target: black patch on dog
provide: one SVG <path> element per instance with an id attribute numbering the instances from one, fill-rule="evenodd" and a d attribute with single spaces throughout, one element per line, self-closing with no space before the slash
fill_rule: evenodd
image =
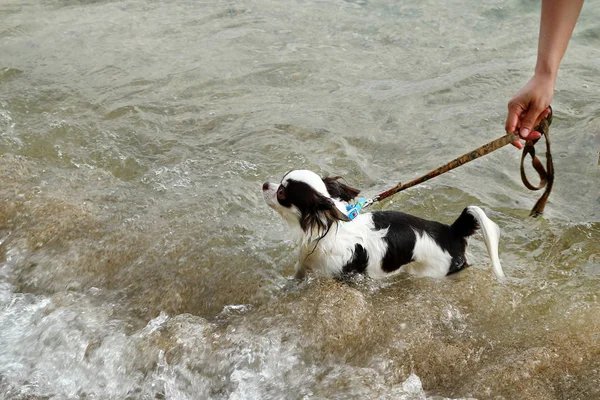
<path id="1" fill-rule="evenodd" d="M 347 202 L 355 198 L 360 192 L 360 190 L 351 187 L 337 181 L 342 177 L 338 176 L 336 177 L 330 177 L 322 178 L 323 182 L 324 182 L 328 192 L 332 198 L 340 199 Z"/>
<path id="2" fill-rule="evenodd" d="M 344 275 L 359 274 L 363 274 L 366 270 L 368 263 L 368 253 L 360 244 L 356 244 L 353 255 L 350 261 L 345 265 L 344 265 L 342 270 Z"/>
<path id="3" fill-rule="evenodd" d="M 421 226 L 423 221 L 417 218 L 403 213 L 391 211 L 377 211 L 372 213 L 373 222 L 376 230 L 389 229 L 384 239 L 387 245 L 387 250 L 382 262 L 381 268 L 386 272 L 391 272 L 412 261 L 413 253 L 412 251 L 416 242 L 416 237 L 411 227 Z M 419 230 L 423 229 L 422 225 Z"/>
<path id="4" fill-rule="evenodd" d="M 463 269 L 468 267 L 469 265 L 466 260 L 464 256 L 465 255 L 459 255 L 457 256 L 452 258 L 451 264 L 448 271 L 447 276 L 453 274 L 462 270 Z"/>
<path id="5" fill-rule="evenodd" d="M 443 249 L 449 253 L 452 258 L 448 274 L 455 273 L 467 266 L 465 252 L 467 243 L 464 234 L 472 234 L 476 228 L 468 222 L 470 214 L 463 212 L 457 221 L 457 226 L 453 228 L 451 226 L 434 221 L 425 220 L 415 216 L 394 211 L 379 211 L 373 213 L 374 227 L 378 230 L 389 228 L 387 234 L 384 238 L 388 247 L 380 268 L 386 272 L 394 271 L 413 260 L 413 250 L 416 243 L 415 231 L 420 234 L 425 233 L 429 236 Z"/>
<path id="6" fill-rule="evenodd" d="M 329 229 L 334 222 L 339 221 L 349 221 L 349 218 L 338 209 L 330 198 L 326 197 L 314 190 L 311 186 L 304 182 L 292 180 L 290 179 L 284 189 L 284 199 L 278 198 L 278 202 L 283 206 L 290 207 L 292 204 L 298 208 L 301 213 L 300 222 L 300 226 L 305 232 L 310 229 L 316 227 L 318 231 L 323 233 Z"/>
<path id="7" fill-rule="evenodd" d="M 472 235 L 479 229 L 479 225 L 476 219 L 472 214 L 468 213 L 467 208 L 465 208 L 455 222 L 451 226 L 452 234 L 458 237 L 468 237 Z"/>
<path id="8" fill-rule="evenodd" d="M 479 228 L 479 224 L 473 215 L 467 212 L 467 208 L 465 208 L 455 222 L 450 227 L 451 234 L 447 244 L 449 253 L 452 257 L 452 261 L 447 275 L 455 273 L 469 266 L 465 255 L 467 244 L 466 238 L 474 234 Z"/>
<path id="9" fill-rule="evenodd" d="M 284 207 L 289 208 L 291 207 L 292 203 L 288 197 L 287 194 L 287 188 L 282 185 L 280 185 L 277 190 L 278 196 L 277 194 L 277 199 L 278 203 Z M 280 191 L 284 192 L 283 193 L 283 197 L 279 196 Z"/>

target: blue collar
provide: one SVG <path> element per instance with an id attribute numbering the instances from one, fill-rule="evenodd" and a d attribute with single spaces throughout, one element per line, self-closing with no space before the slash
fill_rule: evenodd
<path id="1" fill-rule="evenodd" d="M 353 205 L 346 205 L 347 216 L 351 221 L 357 217 L 361 209 L 362 209 L 368 204 L 373 202 L 368 202 L 365 198 L 361 198 Z M 326 234 L 321 235 L 323 236 L 317 237 L 312 239 L 311 242 L 317 241 L 323 238 Z M 339 225 L 344 223 L 339 221 L 337 225 L 337 229 L 339 229 Z"/>
<path id="2" fill-rule="evenodd" d="M 364 198 L 360 198 L 354 205 L 346 205 L 347 215 L 347 217 L 351 220 L 355 219 L 358 215 L 361 209 L 364 208 L 368 201 Z"/>

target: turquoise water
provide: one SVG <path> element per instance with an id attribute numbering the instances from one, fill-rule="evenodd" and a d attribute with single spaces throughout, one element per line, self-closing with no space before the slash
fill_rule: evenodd
<path id="1" fill-rule="evenodd" d="M 457 398 L 596 399 L 600 397 L 600 194 L 597 138 L 600 133 L 600 6 L 587 1 L 560 70 L 554 102 L 555 118 L 551 131 L 556 173 L 554 189 L 543 218 L 526 217 L 538 195 L 523 188 L 518 174 L 519 152 L 509 147 L 393 197 L 392 201 L 379 205 L 450 223 L 466 205 L 481 205 L 502 230 L 500 255 L 508 281 L 495 281 L 480 237 L 471 240 L 471 268 L 451 279 L 439 280 L 401 276 L 387 281 L 344 284 L 312 277 L 300 284 L 293 282 L 293 247 L 279 218 L 262 202 L 261 185 L 294 168 L 308 168 L 324 175 L 340 175 L 368 196 L 418 176 L 503 134 L 507 100 L 529 79 L 535 62 L 539 13 L 538 2 L 498 1 L 485 2 L 299 1 L 200 2 L 194 1 L 4 1 L 0 8 L 0 391 L 6 399 L 44 398 L 295 399 L 422 399 Z"/>

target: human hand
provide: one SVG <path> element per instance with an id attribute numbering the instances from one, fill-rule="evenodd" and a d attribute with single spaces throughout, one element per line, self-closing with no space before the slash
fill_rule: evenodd
<path id="1" fill-rule="evenodd" d="M 514 133 L 519 135 L 521 139 L 528 140 L 534 140 L 540 138 L 542 133 L 531 130 L 545 117 L 550 113 L 549 106 L 553 97 L 555 78 L 549 75 L 535 74 L 531 79 L 508 103 L 508 114 L 505 127 L 507 133 Z M 522 149 L 522 143 L 518 140 L 512 143 L 517 149 Z"/>

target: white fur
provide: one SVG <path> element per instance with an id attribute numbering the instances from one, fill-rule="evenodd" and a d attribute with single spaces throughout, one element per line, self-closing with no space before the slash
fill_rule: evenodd
<path id="1" fill-rule="evenodd" d="M 418 276 L 439 277 L 443 277 L 447 274 L 452 258 L 450 254 L 444 250 L 426 233 L 419 234 L 415 230 L 416 242 L 413 251 L 413 262 L 404 266 L 403 269 L 408 272 Z"/>
<path id="2" fill-rule="evenodd" d="M 387 234 L 387 229 L 375 231 L 370 212 L 358 215 L 352 222 L 337 222 L 324 237 L 317 242 L 313 237 L 306 237 L 300 244 L 300 266 L 308 270 L 318 272 L 331 277 L 341 275 L 343 266 L 352 258 L 356 243 L 361 245 L 369 254 L 369 262 L 367 266 L 367 274 L 372 277 L 379 278 L 391 275 L 381 270 L 381 262 L 387 250 L 387 245 L 383 238 Z"/>
<path id="3" fill-rule="evenodd" d="M 303 269 L 332 277 L 342 274 L 342 267 L 352 260 L 355 243 L 359 244 L 368 252 L 369 260 L 366 271 L 367 275 L 376 279 L 388 277 L 401 272 L 406 272 L 418 276 L 440 278 L 446 276 L 451 262 L 452 257 L 444 250 L 426 233 L 420 234 L 416 232 L 416 242 L 413 252 L 413 261 L 392 272 L 382 271 L 381 264 L 387 250 L 387 244 L 383 239 L 387 233 L 387 229 L 375 230 L 371 213 L 365 213 L 348 223 L 340 222 L 337 228 L 332 228 L 328 234 L 319 241 L 317 247 L 315 238 L 307 238 L 300 244 L 299 263 L 296 271 L 301 277 L 304 273 Z"/>
<path id="4" fill-rule="evenodd" d="M 272 183 L 268 183 L 268 189 L 263 188 L 263 197 L 265 201 L 268 205 L 279 213 L 286 222 L 290 228 L 292 232 L 292 236 L 296 238 L 301 237 L 303 233 L 298 224 L 298 219 L 300 216 L 300 212 L 297 208 L 293 206 L 290 208 L 281 207 L 277 201 L 277 192 L 278 186 Z"/>
<path id="5" fill-rule="evenodd" d="M 500 232 L 498 225 L 489 219 L 482 209 L 476 206 L 467 206 L 467 212 L 475 217 L 479 224 L 490 259 L 491 259 L 493 271 L 498 278 L 504 278 L 505 276 L 502 269 L 499 258 L 498 251 Z"/>
<path id="6" fill-rule="evenodd" d="M 343 269 L 353 258 L 356 244 L 362 246 L 368 254 L 368 262 L 364 273 L 373 278 L 382 278 L 403 271 L 421 276 L 442 277 L 447 275 L 452 262 L 452 256 L 437 243 L 426 231 L 418 232 L 413 229 L 416 239 L 414 247 L 405 251 L 413 250 L 411 262 L 391 272 L 384 271 L 381 266 L 387 251 L 387 243 L 385 239 L 388 232 L 388 228 L 376 230 L 373 220 L 373 213 L 363 212 L 350 222 L 334 221 L 326 232 L 315 229 L 302 230 L 299 223 L 302 212 L 295 206 L 285 207 L 278 202 L 277 195 L 278 185 L 266 182 L 263 186 L 263 195 L 267 204 L 278 212 L 288 224 L 298 241 L 298 261 L 296 265 L 296 277 L 303 277 L 306 271 L 311 271 L 332 277 L 339 276 L 343 273 Z M 494 272 L 498 277 L 504 277 L 498 255 L 499 227 L 487 217 L 479 207 L 471 206 L 466 209 L 479 223 L 491 259 Z M 304 182 L 317 192 L 331 200 L 337 209 L 345 213 L 345 204 L 337 199 L 332 199 L 323 180 L 316 174 L 307 170 L 296 170 L 285 175 L 280 184 L 285 187 L 290 180 Z"/>
<path id="7" fill-rule="evenodd" d="M 308 170 L 293 170 L 284 176 L 282 183 L 283 186 L 286 186 L 289 180 L 293 180 L 306 183 L 314 189 L 326 197 L 330 197 L 325 185 L 321 178 L 313 172 Z"/>

